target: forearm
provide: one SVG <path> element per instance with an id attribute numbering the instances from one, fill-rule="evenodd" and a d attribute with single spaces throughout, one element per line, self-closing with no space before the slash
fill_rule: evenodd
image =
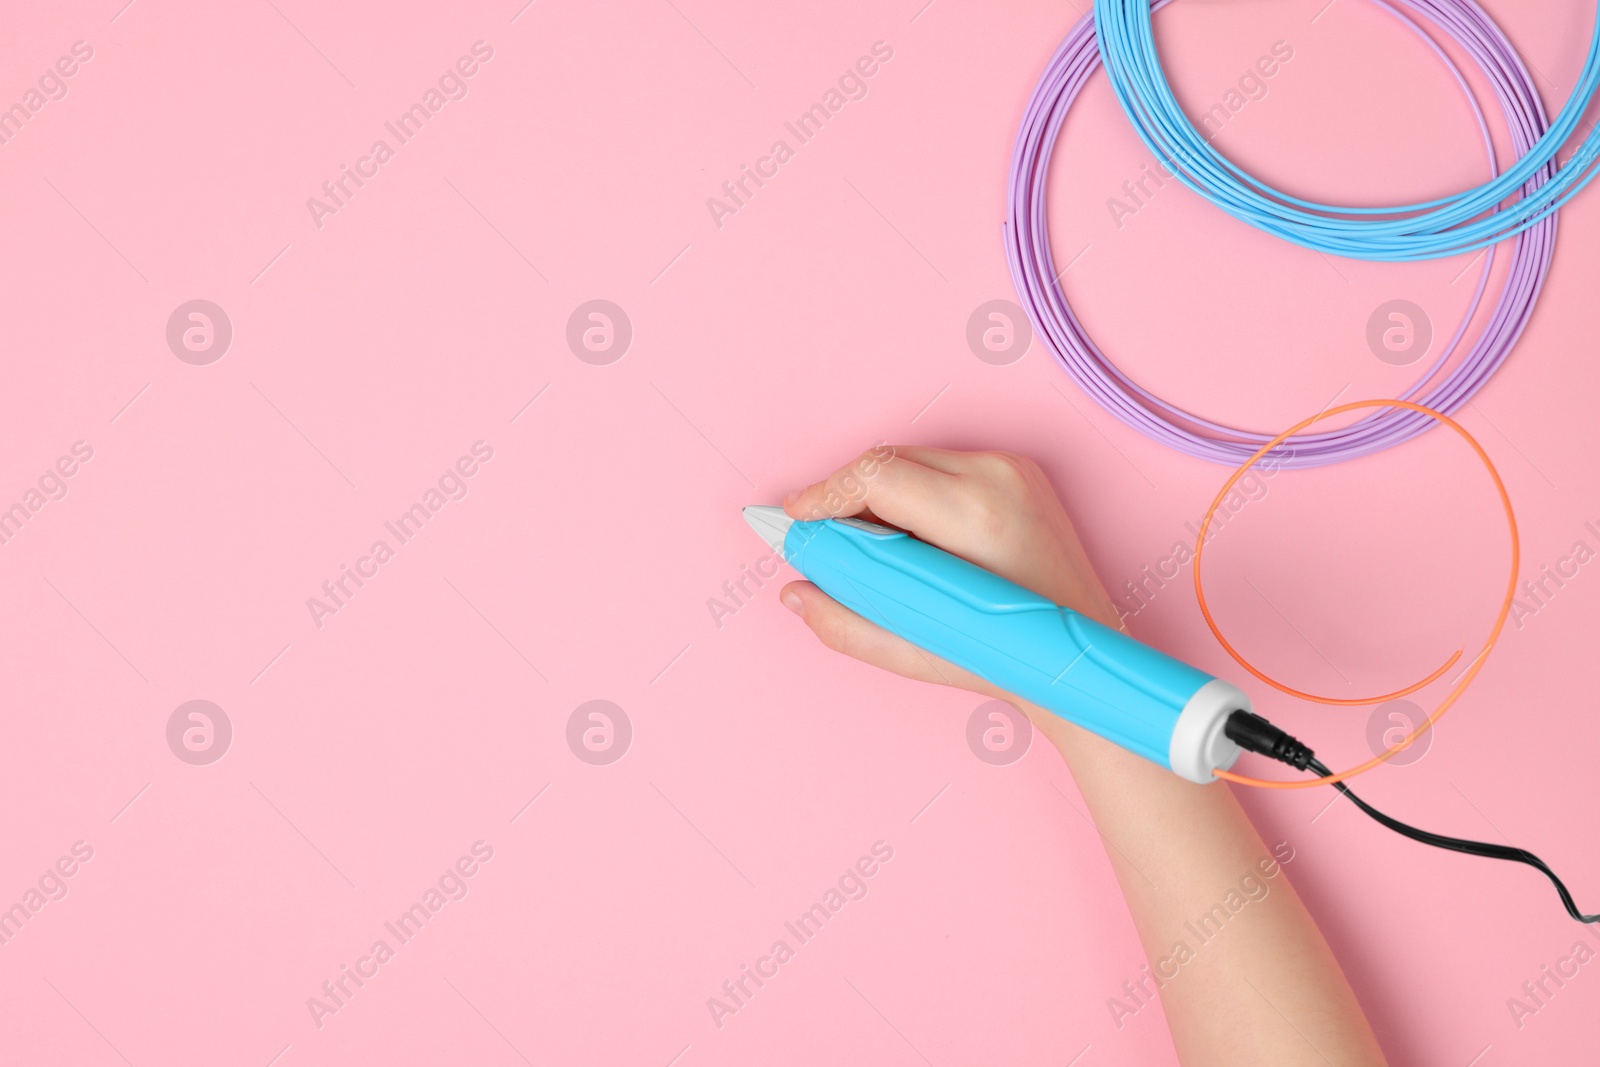
<path id="1" fill-rule="evenodd" d="M 1157 987 L 1181 1062 L 1188 1067 L 1215 1064 L 1242 1067 L 1253 1064 L 1369 1067 L 1386 1062 L 1335 958 L 1283 872 L 1279 857 L 1263 842 L 1226 784 L 1196 785 L 1040 709 L 1029 706 L 1028 713 L 1062 753 L 1105 843 L 1149 960 L 1149 976 L 1140 975 L 1133 986 L 1143 1004 Z"/>

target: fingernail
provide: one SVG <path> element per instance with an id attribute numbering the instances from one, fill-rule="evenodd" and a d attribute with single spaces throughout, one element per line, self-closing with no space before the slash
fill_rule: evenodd
<path id="1" fill-rule="evenodd" d="M 793 612 L 798 615 L 803 614 L 803 606 L 801 598 L 798 593 L 791 589 L 785 589 L 780 595 L 780 599 L 784 606 Z"/>

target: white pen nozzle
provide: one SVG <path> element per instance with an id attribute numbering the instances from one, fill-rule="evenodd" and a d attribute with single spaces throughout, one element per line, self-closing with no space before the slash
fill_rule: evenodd
<path id="1" fill-rule="evenodd" d="M 783 508 L 775 506 L 757 506 L 744 506 L 742 513 L 746 521 L 757 534 L 766 542 L 771 549 L 781 555 L 784 549 L 785 537 L 794 520 L 787 515 Z"/>

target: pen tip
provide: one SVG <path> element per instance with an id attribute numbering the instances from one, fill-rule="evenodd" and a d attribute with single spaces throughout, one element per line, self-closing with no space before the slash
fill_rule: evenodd
<path id="1" fill-rule="evenodd" d="M 742 513 L 745 520 L 772 550 L 779 553 L 783 551 L 785 537 L 794 520 L 789 517 L 781 507 L 762 505 L 751 505 L 743 508 Z"/>

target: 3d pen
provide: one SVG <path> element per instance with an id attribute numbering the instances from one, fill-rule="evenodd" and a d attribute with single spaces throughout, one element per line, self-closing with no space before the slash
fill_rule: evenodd
<path id="1" fill-rule="evenodd" d="M 834 599 L 877 625 L 1021 698 L 1108 739 L 1198 784 L 1214 781 L 1213 771 L 1228 770 L 1244 750 L 1326 778 L 1334 775 L 1306 745 L 1253 712 L 1243 691 L 977 566 L 894 529 L 855 518 L 797 521 L 778 507 L 750 506 L 742 511 L 747 522 L 787 562 Z M 1567 887 L 1548 865 L 1525 849 L 1446 836 L 1413 827 L 1381 812 L 1356 795 L 1343 780 L 1334 779 L 1334 788 L 1378 823 L 1415 841 L 1455 852 L 1524 864 L 1540 871 L 1553 883 L 1569 916 L 1582 923 L 1600 923 L 1600 914 L 1582 914 Z"/>
<path id="2" fill-rule="evenodd" d="M 855 518 L 796 521 L 778 507 L 749 506 L 742 513 L 753 529 L 796 570 L 840 603 L 883 628 L 1029 702 L 1104 737 L 1198 784 L 1214 781 L 1213 770 L 1231 768 L 1242 748 L 1224 732 L 1231 714 L 1250 711 L 1250 701 L 1242 690 L 906 533 Z"/>

